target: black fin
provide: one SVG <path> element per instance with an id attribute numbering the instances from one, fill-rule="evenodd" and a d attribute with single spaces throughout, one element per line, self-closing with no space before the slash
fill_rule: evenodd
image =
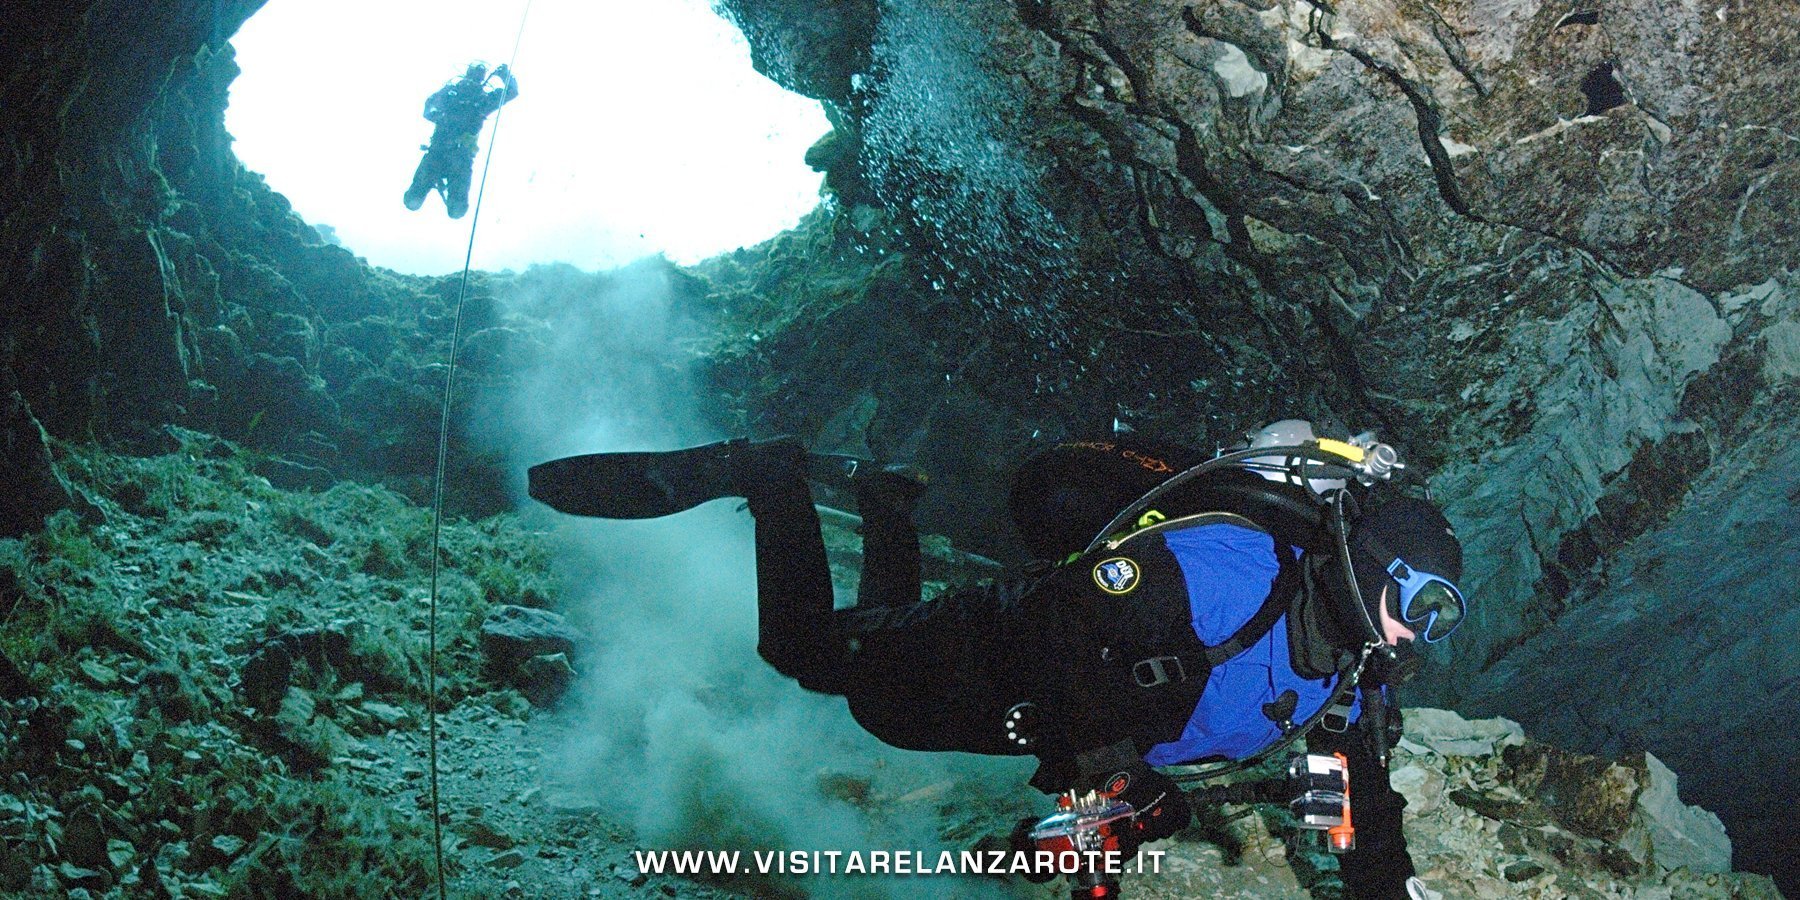
<path id="1" fill-rule="evenodd" d="M 656 518 L 685 510 L 704 502 L 735 493 L 726 460 L 729 450 L 721 443 L 675 451 L 600 453 L 567 457 L 532 466 L 528 475 L 528 495 L 561 512 L 575 515 L 621 519 Z"/>

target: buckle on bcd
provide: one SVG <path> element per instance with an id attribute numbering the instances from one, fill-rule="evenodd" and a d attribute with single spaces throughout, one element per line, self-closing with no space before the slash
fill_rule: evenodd
<path id="1" fill-rule="evenodd" d="M 1181 660 L 1174 656 L 1160 656 L 1141 660 L 1134 664 L 1132 671 L 1134 680 L 1139 687 L 1148 688 L 1168 683 L 1185 680 L 1187 676 Z M 1174 675 L 1170 675 L 1171 663 Z"/>
<path id="2" fill-rule="evenodd" d="M 1336 734 L 1344 734 L 1348 729 L 1350 725 L 1351 704 L 1339 700 L 1328 709 L 1320 721 L 1320 726 L 1329 732 Z"/>

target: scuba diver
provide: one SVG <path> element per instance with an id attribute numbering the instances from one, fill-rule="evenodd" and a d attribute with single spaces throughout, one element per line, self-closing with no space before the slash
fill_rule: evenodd
<path id="1" fill-rule="evenodd" d="M 490 74 L 482 62 L 469 64 L 464 76 L 445 85 L 427 99 L 422 116 L 436 125 L 424 155 L 404 196 L 406 209 L 417 211 L 430 191 L 439 190 L 451 219 L 460 218 L 467 210 L 478 136 L 487 116 L 518 96 L 517 84 L 507 65 L 501 65 Z M 503 86 L 489 90 L 488 81 L 498 78 Z"/>
<path id="2" fill-rule="evenodd" d="M 1020 823 L 1011 840 L 1018 852 L 1105 850 L 1129 859 L 1140 845 L 1180 832 L 1192 819 L 1191 801 L 1177 782 L 1240 770 L 1306 739 L 1310 752 L 1289 770 L 1305 790 L 1292 805 L 1305 827 L 1327 828 L 1349 895 L 1364 900 L 1423 896 L 1401 829 L 1402 798 L 1388 783 L 1387 756 L 1399 728 L 1388 686 L 1417 668 L 1412 644 L 1443 642 L 1464 618 L 1460 546 L 1444 516 L 1428 501 L 1368 489 L 1403 467 L 1392 448 L 1365 434 L 1348 440 L 1316 437 L 1309 422 L 1286 419 L 1247 437 L 1245 447 L 1205 460 L 1124 437 L 1056 445 L 1028 459 L 1014 484 L 1010 511 L 1032 551 L 1048 561 L 1021 575 L 921 600 L 920 550 L 911 512 L 925 485 L 917 470 L 807 453 L 793 440 L 734 440 L 669 452 L 588 454 L 541 463 L 530 470 L 529 495 L 566 514 L 640 519 L 673 513 L 719 497 L 744 497 L 755 522 L 759 656 L 809 690 L 846 696 L 855 721 L 882 741 L 902 749 L 1037 756 L 1033 786 L 1059 797 L 1057 814 Z M 808 479 L 848 487 L 863 518 L 864 563 L 855 606 L 834 610 L 831 579 Z M 1034 881 L 1069 873 L 1080 897 L 1115 897 L 1117 874 L 1100 871 L 1087 867 L 1036 871 Z M 1251 803 L 1242 792 L 1212 798 Z"/>

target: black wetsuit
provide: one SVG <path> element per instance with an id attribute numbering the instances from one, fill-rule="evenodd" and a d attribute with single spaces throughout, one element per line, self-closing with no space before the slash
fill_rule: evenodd
<path id="1" fill-rule="evenodd" d="M 903 749 L 1039 756 L 1044 763 L 1034 784 L 1047 791 L 1090 787 L 1107 772 L 1083 770 L 1084 754 L 1128 739 L 1139 752 L 1180 732 L 1194 706 L 1191 699 L 1147 703 L 1119 686 L 1117 672 L 1081 661 L 1101 659 L 1100 644 L 1118 638 L 1117 609 L 1095 586 L 1086 566 L 1060 565 L 1034 577 L 992 582 L 920 602 L 921 556 L 910 514 L 875 503 L 863 505 L 864 559 L 856 606 L 835 611 L 829 569 L 810 490 L 798 474 L 774 474 L 748 497 L 755 527 L 759 610 L 759 653 L 773 666 L 811 690 L 844 695 L 857 722 L 884 742 Z M 1316 728 L 1308 742 L 1319 752 L 1342 751 L 1350 760 L 1359 848 L 1343 858 L 1343 879 L 1359 898 L 1404 897 L 1404 880 L 1414 872 L 1400 827 L 1404 799 L 1388 785 L 1387 772 L 1356 728 L 1337 736 Z M 1022 504 L 1015 490 L 1015 509 L 1056 524 L 1065 535 L 1091 534 L 1106 523 L 1104 516 L 1166 478 L 1174 463 L 1108 442 L 1097 442 L 1027 466 L 1055 482 L 1097 460 L 1086 488 L 1045 493 Z M 1057 712 L 1032 747 L 1021 746 L 1004 725 L 1009 709 L 1027 698 Z M 1158 791 L 1173 786 L 1136 759 L 1141 782 Z M 1166 822 L 1143 839 L 1162 837 L 1186 825 L 1188 814 L 1183 802 L 1177 822 Z M 1186 594 L 1166 612 L 1187 629 Z M 1066 537 L 1036 540 L 1037 549 L 1066 550 Z M 1135 605 L 1162 602 L 1149 584 Z M 1112 505 L 1094 501 L 1128 498 Z"/>
<path id="2" fill-rule="evenodd" d="M 427 194 L 434 189 L 442 191 L 450 218 L 460 218 L 467 210 L 478 136 L 487 116 L 518 96 L 517 84 L 509 72 L 500 71 L 504 87 L 496 90 L 486 90 L 486 81 L 465 77 L 438 90 L 426 101 L 423 116 L 437 126 L 406 194 L 406 206 L 416 210 Z"/>

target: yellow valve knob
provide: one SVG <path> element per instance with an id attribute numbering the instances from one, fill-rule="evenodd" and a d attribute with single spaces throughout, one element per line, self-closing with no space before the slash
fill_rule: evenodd
<path id="1" fill-rule="evenodd" d="M 1321 450 L 1343 457 L 1353 463 L 1362 463 L 1365 457 L 1365 449 L 1356 445 L 1346 442 L 1330 439 L 1318 439 L 1317 444 Z"/>

